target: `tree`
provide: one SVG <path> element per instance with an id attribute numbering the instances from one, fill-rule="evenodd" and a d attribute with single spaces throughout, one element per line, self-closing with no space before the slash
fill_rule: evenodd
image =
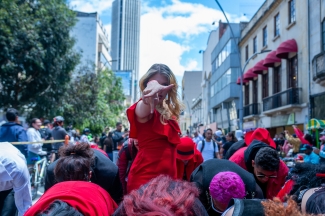
<path id="1" fill-rule="evenodd" d="M 114 126 L 124 108 L 123 105 L 124 97 L 122 89 L 121 79 L 115 76 L 113 72 L 107 69 L 101 70 L 97 70 L 97 75 L 96 75 L 94 66 L 87 66 L 82 66 L 76 71 L 76 75 L 62 100 L 62 104 L 60 106 L 63 110 L 62 114 L 67 123 L 73 123 L 76 128 L 83 129 L 87 127 L 90 128 L 93 133 L 101 133 L 106 126 Z"/>
<path id="2" fill-rule="evenodd" d="M 72 72 L 79 61 L 79 55 L 73 50 L 74 40 L 69 34 L 76 21 L 75 13 L 69 9 L 64 0 L 37 0 L 33 1 L 23 0 L 0 0 L 0 107 L 15 107 L 21 110 L 24 105 L 33 109 L 32 114 L 36 114 L 36 116 L 52 116 L 56 112 L 57 105 L 65 92 L 71 76 Z"/>

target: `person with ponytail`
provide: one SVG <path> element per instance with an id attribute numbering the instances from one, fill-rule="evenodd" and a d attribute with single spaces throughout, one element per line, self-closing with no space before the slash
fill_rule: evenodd
<path id="1" fill-rule="evenodd" d="M 175 76 L 168 66 L 161 64 L 154 64 L 142 78 L 139 82 L 140 89 L 142 94 L 142 99 L 130 107 L 127 111 L 127 116 L 130 123 L 130 137 L 138 140 L 139 151 L 133 163 L 128 177 L 127 190 L 128 193 L 153 179 L 161 174 L 167 175 L 175 179 L 177 178 L 176 157 L 176 147 L 180 142 L 180 130 L 177 121 L 179 118 L 182 106 L 177 93 L 178 87 Z"/>

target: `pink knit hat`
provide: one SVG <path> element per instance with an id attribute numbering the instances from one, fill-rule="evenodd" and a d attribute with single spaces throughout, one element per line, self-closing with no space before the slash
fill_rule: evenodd
<path id="1" fill-rule="evenodd" d="M 232 198 L 237 198 L 241 199 L 245 197 L 245 185 L 243 181 L 239 175 L 233 172 L 232 172 L 226 171 L 228 172 L 221 172 L 215 175 L 212 180 L 209 188 L 211 196 L 214 200 L 220 203 L 227 205 Z"/>

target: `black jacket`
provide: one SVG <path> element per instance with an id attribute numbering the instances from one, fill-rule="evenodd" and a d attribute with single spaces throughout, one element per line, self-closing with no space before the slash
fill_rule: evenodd
<path id="1" fill-rule="evenodd" d="M 205 207 L 209 211 L 211 204 L 209 198 L 209 186 L 212 179 L 218 173 L 226 171 L 230 171 L 238 174 L 242 179 L 245 184 L 245 188 L 247 194 L 245 198 L 247 199 L 258 198 L 263 198 L 263 194 L 262 191 L 256 182 L 254 176 L 250 173 L 245 170 L 238 165 L 230 161 L 226 160 L 215 159 L 211 159 L 206 161 L 196 168 L 193 172 L 191 176 L 190 181 L 195 183 L 200 190 L 200 200 Z"/>
<path id="2" fill-rule="evenodd" d="M 117 204 L 122 201 L 123 192 L 118 172 L 118 168 L 111 160 L 98 150 L 93 149 L 94 153 L 94 162 L 91 168 L 92 174 L 91 178 L 91 182 L 96 184 L 100 186 L 107 191 Z M 57 160 L 48 166 L 45 179 L 45 191 L 57 183 L 54 176 L 54 170 Z"/>
<path id="3" fill-rule="evenodd" d="M 268 147 L 274 149 L 269 145 L 267 145 L 267 144 L 257 140 L 253 140 L 253 141 L 247 148 L 244 153 L 244 158 L 246 167 L 249 172 L 252 173 L 254 172 L 254 169 L 252 165 L 252 160 L 255 160 L 255 157 L 257 153 L 259 150 L 260 149 L 264 147 Z"/>
<path id="4" fill-rule="evenodd" d="M 224 159 L 229 159 L 235 152 L 241 148 L 246 146 L 245 142 L 246 141 L 243 140 L 239 141 L 231 145 L 232 146 L 228 149 Z"/>

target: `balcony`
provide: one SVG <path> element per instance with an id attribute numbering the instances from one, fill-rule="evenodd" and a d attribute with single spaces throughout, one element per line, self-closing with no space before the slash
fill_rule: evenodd
<path id="1" fill-rule="evenodd" d="M 291 110 L 296 107 L 297 108 L 302 108 L 301 103 L 302 103 L 301 96 L 302 88 L 291 88 L 284 91 L 275 94 L 269 97 L 263 99 L 263 110 L 265 115 L 276 113 L 282 111 L 287 111 Z"/>
<path id="2" fill-rule="evenodd" d="M 317 83 L 322 84 L 320 85 L 325 85 L 325 52 L 322 52 L 314 57 L 312 61 L 313 69 L 313 80 Z"/>
<path id="3" fill-rule="evenodd" d="M 246 105 L 244 108 L 244 117 L 248 117 L 258 115 L 260 114 L 260 108 L 259 103 L 251 103 L 253 104 Z"/>

